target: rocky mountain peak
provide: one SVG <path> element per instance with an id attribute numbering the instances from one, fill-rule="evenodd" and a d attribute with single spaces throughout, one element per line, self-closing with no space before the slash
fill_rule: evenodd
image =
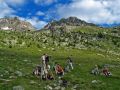
<path id="1" fill-rule="evenodd" d="M 80 26 L 96 26 L 96 25 L 92 23 L 88 23 L 82 20 L 77 18 L 78 17 L 71 17 L 67 18 L 63 18 L 58 21 L 53 21 L 47 25 L 46 24 L 45 29 L 48 29 L 52 27 L 60 27 L 65 26 L 69 27 Z"/>
<path id="2" fill-rule="evenodd" d="M 11 30 L 15 31 L 13 30 L 18 31 L 31 31 L 36 29 L 31 25 L 31 23 L 24 21 L 23 21 L 16 17 L 12 18 L 6 17 L 5 18 L 1 18 L 0 21 L 0 30 Z"/>

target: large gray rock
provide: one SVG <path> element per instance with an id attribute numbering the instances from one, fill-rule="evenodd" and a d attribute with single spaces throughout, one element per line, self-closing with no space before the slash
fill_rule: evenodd
<path id="1" fill-rule="evenodd" d="M 61 88 L 62 87 L 58 86 L 53 89 L 57 90 L 60 90 Z"/>
<path id="2" fill-rule="evenodd" d="M 14 73 L 18 76 L 22 77 L 23 76 L 22 72 L 18 71 L 17 71 Z"/>
<path id="3" fill-rule="evenodd" d="M 47 90 L 53 90 L 52 86 L 48 85 L 44 88 Z"/>
<path id="4" fill-rule="evenodd" d="M 15 86 L 14 85 L 13 90 L 23 90 L 25 89 L 21 86 Z"/>
<path id="5" fill-rule="evenodd" d="M 30 84 L 36 84 L 38 82 L 36 82 L 32 80 L 31 79 Z"/>

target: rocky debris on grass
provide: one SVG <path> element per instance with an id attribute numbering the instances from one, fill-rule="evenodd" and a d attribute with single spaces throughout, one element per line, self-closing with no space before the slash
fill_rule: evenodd
<path id="1" fill-rule="evenodd" d="M 5 75 L 1 74 L 0 77 L 3 77 Z"/>
<path id="2" fill-rule="evenodd" d="M 78 86 L 79 88 L 79 84 L 77 84 L 73 86 L 73 89 L 77 89 Z"/>
<path id="3" fill-rule="evenodd" d="M 58 85 L 54 83 L 53 86 L 56 87 Z"/>
<path id="4" fill-rule="evenodd" d="M 25 89 L 21 86 L 15 86 L 14 85 L 13 90 L 23 90 Z"/>
<path id="5" fill-rule="evenodd" d="M 48 85 L 44 88 L 47 90 L 53 90 L 52 86 Z"/>
<path id="6" fill-rule="evenodd" d="M 97 55 L 102 57 L 106 57 L 102 54 L 98 53 Z"/>
<path id="7" fill-rule="evenodd" d="M 90 83 L 94 84 L 101 83 L 101 81 L 99 80 L 92 80 L 92 82 Z"/>
<path id="8" fill-rule="evenodd" d="M 20 77 L 24 76 L 23 75 L 23 73 L 19 71 L 16 71 L 15 74 Z"/>
<path id="9" fill-rule="evenodd" d="M 0 79 L 1 81 L 8 82 L 12 81 L 13 80 L 4 79 Z"/>
<path id="10" fill-rule="evenodd" d="M 53 51 L 55 51 L 55 48 L 50 49 Z"/>
<path id="11" fill-rule="evenodd" d="M 32 80 L 31 79 L 30 84 L 36 84 L 38 82 L 36 82 Z"/>
<path id="12" fill-rule="evenodd" d="M 41 86 L 41 84 L 37 84 L 40 86 Z"/>
<path id="13" fill-rule="evenodd" d="M 61 86 L 58 86 L 53 89 L 55 90 L 60 90 L 61 88 Z"/>
<path id="14" fill-rule="evenodd" d="M 78 89 L 71 88 L 71 90 L 76 90 Z"/>
<path id="15" fill-rule="evenodd" d="M 43 48 L 46 49 L 45 45 Z"/>
<path id="16" fill-rule="evenodd" d="M 27 62 L 29 61 L 25 59 L 25 60 L 22 61 Z"/>
<path id="17" fill-rule="evenodd" d="M 65 90 L 65 87 L 61 87 L 61 90 Z"/>
<path id="18" fill-rule="evenodd" d="M 6 69 L 4 73 L 8 75 L 9 74 L 9 70 L 8 72 Z"/>
<path id="19" fill-rule="evenodd" d="M 98 80 L 93 80 L 92 82 L 93 84 L 98 82 L 96 81 Z"/>
<path id="20" fill-rule="evenodd" d="M 43 50 L 38 50 L 40 52 Z"/>
<path id="21" fill-rule="evenodd" d="M 14 76 L 9 76 L 10 79 L 16 79 L 18 77 Z"/>

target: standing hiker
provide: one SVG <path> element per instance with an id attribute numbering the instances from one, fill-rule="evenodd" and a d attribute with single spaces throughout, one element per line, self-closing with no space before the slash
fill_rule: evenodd
<path id="1" fill-rule="evenodd" d="M 46 55 L 44 53 L 42 57 L 41 56 L 42 61 L 41 74 L 41 78 L 45 77 L 43 78 L 46 79 L 47 79 L 48 69 L 47 71 L 46 60 Z"/>
<path id="2" fill-rule="evenodd" d="M 43 66 L 41 69 L 41 79 L 46 80 L 47 78 L 48 71 L 45 66 L 45 69 Z"/>
<path id="3" fill-rule="evenodd" d="M 42 65 L 45 65 L 46 55 L 44 53 L 42 57 L 41 56 L 42 61 Z"/>
<path id="4" fill-rule="evenodd" d="M 70 67 L 73 71 L 73 61 L 71 57 L 68 57 L 67 60 L 67 64 L 69 68 L 70 70 Z"/>

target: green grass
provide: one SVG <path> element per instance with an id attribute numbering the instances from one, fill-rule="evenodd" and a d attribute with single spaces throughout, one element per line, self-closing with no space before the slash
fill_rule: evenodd
<path id="1" fill-rule="evenodd" d="M 19 48 L 21 49 L 15 48 L 10 49 L 8 48 L 4 48 L 0 49 L 0 75 L 3 74 L 3 78 L 1 75 L 0 77 L 0 90 L 12 90 L 13 86 L 21 85 L 22 86 L 26 89 L 24 90 L 46 90 L 43 88 L 47 85 L 51 85 L 57 82 L 58 80 L 57 76 L 55 81 L 42 81 L 36 77 L 35 78 L 32 74 L 32 71 L 36 65 L 40 64 L 40 58 L 43 53 L 49 53 L 47 54 L 51 55 L 51 62 L 49 63 L 56 62 L 57 62 L 64 66 L 66 61 L 67 56 L 72 55 L 73 55 L 74 65 L 74 70 L 68 73 L 66 73 L 64 77 L 65 77 L 68 82 L 70 82 L 70 84 L 68 88 L 65 89 L 67 90 L 71 90 L 71 89 L 74 85 L 79 84 L 79 88 L 78 86 L 77 90 L 120 90 L 120 61 L 119 56 L 110 55 L 102 52 L 91 50 L 83 50 L 69 49 L 60 48 L 62 49 L 56 48 L 56 51 L 52 51 L 50 47 L 49 51 L 47 47 L 47 49 L 40 49 L 33 47 L 29 48 Z M 93 68 L 95 64 L 102 65 L 106 64 L 115 65 L 112 67 L 110 67 L 110 71 L 112 72 L 113 76 L 111 77 L 99 76 L 95 76 L 90 74 L 91 69 Z M 17 71 L 21 71 L 23 74 L 23 76 L 12 79 L 9 78 L 9 76 L 16 76 L 15 73 Z M 94 80 L 100 80 L 100 83 L 92 84 L 91 82 Z M 35 84 L 30 84 L 31 80 L 35 81 L 37 83 Z M 4 79 L 11 80 L 7 82 L 1 79 Z M 10 73 L 5 73 L 7 71 Z M 27 61 L 27 62 L 25 61 L 26 59 Z"/>

